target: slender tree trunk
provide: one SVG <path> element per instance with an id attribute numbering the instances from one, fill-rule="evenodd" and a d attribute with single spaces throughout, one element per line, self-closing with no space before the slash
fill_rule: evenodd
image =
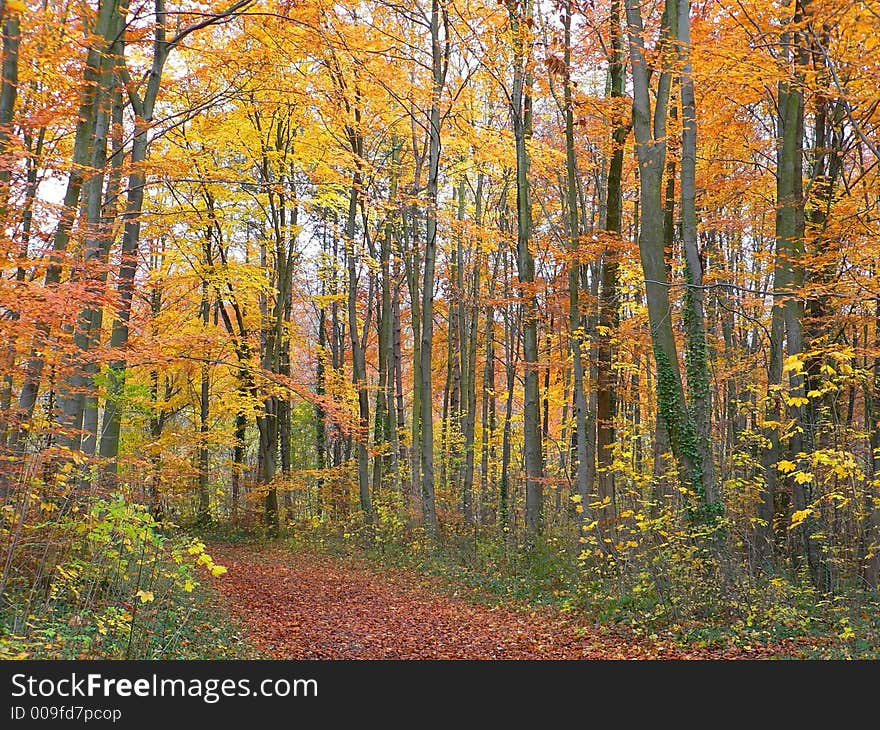
<path id="1" fill-rule="evenodd" d="M 210 414 L 210 372 L 207 362 L 203 362 L 200 373 L 199 426 L 198 471 L 198 503 L 196 519 L 197 523 L 203 525 L 210 522 L 209 467 L 209 457 L 208 436 L 210 428 L 209 420 Z M 210 303 L 207 280 L 203 280 L 202 288 L 201 314 L 203 326 L 208 329 L 210 315 Z"/>
<path id="2" fill-rule="evenodd" d="M 481 459 L 480 482 L 480 509 L 479 520 L 481 524 L 486 520 L 490 489 L 494 488 L 494 481 L 491 477 L 490 470 L 494 464 L 494 445 L 496 426 L 495 363 L 494 328 L 495 311 L 491 301 L 494 297 L 499 265 L 497 256 L 489 282 L 488 296 L 489 302 L 486 307 L 485 334 L 485 357 L 481 403 Z"/>
<path id="3" fill-rule="evenodd" d="M 867 490 L 865 497 L 865 508 L 866 518 L 862 536 L 861 563 L 860 575 L 865 585 L 876 593 L 880 587 L 880 490 L 874 487 Z M 872 456 L 870 463 L 873 485 L 880 474 L 880 358 L 880 355 L 874 357 L 873 368 L 873 378 L 865 387 L 865 400 L 866 420 L 869 426 L 869 440 Z M 880 318 L 880 297 L 875 300 L 874 324 L 875 332 L 874 336 L 876 352 L 880 353 Z"/>
<path id="4" fill-rule="evenodd" d="M 81 194 L 85 199 L 86 236 L 82 248 L 81 259 L 71 275 L 85 280 L 89 297 L 74 325 L 73 340 L 77 351 L 76 362 L 71 363 L 71 372 L 60 392 L 58 400 L 62 426 L 66 431 L 63 443 L 72 449 L 94 454 L 97 438 L 97 402 L 94 379 L 98 371 L 97 364 L 91 361 L 88 354 L 99 342 L 103 310 L 100 301 L 107 279 L 107 266 L 116 210 L 115 203 L 106 204 L 118 193 L 121 154 L 114 156 L 115 175 L 112 171 L 105 194 L 108 142 L 111 135 L 115 112 L 119 107 L 121 92 L 114 71 L 122 57 L 121 43 L 118 39 L 109 50 L 110 59 L 103 60 L 93 106 L 95 118 L 92 145 L 92 175 L 83 182 Z M 116 32 L 121 35 L 123 18 L 120 14 L 116 19 Z"/>
<path id="5" fill-rule="evenodd" d="M 358 409 L 359 417 L 356 444 L 359 500 L 365 523 L 371 525 L 373 520 L 369 478 L 369 458 L 367 448 L 367 442 L 369 438 L 369 403 L 367 389 L 366 367 L 365 356 L 358 327 L 357 304 L 357 275 L 354 248 L 355 227 L 359 192 L 361 185 L 361 175 L 358 169 L 353 176 L 346 227 L 347 246 L 351 246 L 351 251 L 347 251 L 348 285 L 348 313 L 350 340 L 352 351 L 352 381 L 358 393 Z"/>
<path id="6" fill-rule="evenodd" d="M 465 413 L 462 426 L 465 460 L 462 491 L 464 496 L 465 514 L 466 521 L 480 523 L 480 508 L 475 503 L 473 490 L 475 455 L 475 428 L 477 411 L 476 392 L 477 341 L 478 337 L 480 288 L 481 282 L 480 277 L 483 260 L 482 255 L 475 255 L 471 282 L 470 305 L 467 309 L 468 316 L 467 335 L 463 339 L 465 346 L 462 351 L 463 372 L 465 376 L 463 386 L 465 405 Z M 482 224 L 482 200 L 483 176 L 479 173 L 475 194 L 474 224 L 479 229 Z"/>
<path id="7" fill-rule="evenodd" d="M 584 388 L 585 375 L 582 342 L 584 334 L 579 293 L 581 282 L 581 265 L 579 256 L 580 234 L 577 182 L 577 164 L 574 134 L 574 114 L 571 78 L 571 17 L 573 10 L 573 0 L 567 0 L 564 18 L 564 99 L 566 162 L 566 203 L 570 259 L 568 277 L 570 346 L 573 364 L 573 394 L 574 398 L 576 458 L 572 466 L 576 477 L 577 493 L 581 498 L 584 519 L 588 516 L 588 506 L 592 485 L 588 483 L 587 452 L 587 403 Z"/>
<path id="8" fill-rule="evenodd" d="M 374 432 L 375 451 L 372 490 L 374 499 L 378 496 L 384 475 L 392 459 L 396 460 L 393 444 L 395 430 L 391 405 L 393 389 L 393 326 L 391 267 L 390 263 L 394 232 L 394 218 L 389 214 L 380 245 L 381 292 L 380 313 L 378 320 L 378 386 L 376 396 L 376 406 Z M 392 143 L 391 175 L 389 185 L 389 204 L 394 205 L 397 195 L 400 149 L 400 142 L 395 139 Z"/>
<path id="9" fill-rule="evenodd" d="M 430 535 L 437 536 L 437 522 L 435 509 L 432 365 L 434 280 L 435 274 L 437 235 L 437 204 L 440 151 L 440 98 L 445 82 L 445 55 L 441 43 L 440 31 L 441 9 L 439 0 L 431 0 L 430 33 L 432 53 L 432 93 L 429 120 L 429 147 L 428 176 L 426 196 L 426 222 L 423 282 L 421 292 L 421 316 L 420 381 L 417 386 L 420 392 L 421 497 L 424 526 Z"/>
<path id="10" fill-rule="evenodd" d="M 38 182 L 38 166 L 37 161 L 43 154 L 46 132 L 46 127 L 41 127 L 35 138 L 25 137 L 25 146 L 29 153 L 26 163 L 26 183 L 21 215 L 21 226 L 18 246 L 19 254 L 19 263 L 16 268 L 15 281 L 19 284 L 25 281 L 26 275 L 25 263 L 27 260 L 33 221 L 33 207 L 37 196 Z M 6 353 L 6 365 L 0 397 L 0 446 L 14 446 L 19 433 L 22 418 L 12 411 L 14 377 L 13 373 L 17 357 L 17 350 L 15 342 L 9 342 Z M 8 315 L 11 321 L 18 321 L 21 313 L 11 310 Z"/>
<path id="11" fill-rule="evenodd" d="M 531 43 L 529 38 L 532 10 L 529 0 L 523 7 L 508 5 L 514 37 L 514 74 L 510 109 L 515 142 L 517 206 L 517 238 L 516 257 L 518 276 L 521 289 L 524 378 L 523 432 L 526 491 L 525 520 L 527 532 L 532 538 L 540 532 L 542 519 L 543 485 L 543 461 L 540 416 L 538 315 L 537 297 L 533 289 L 535 274 L 534 257 L 530 249 L 532 234 L 532 220 L 529 181 L 530 158 L 528 144 L 532 134 L 531 72 L 529 68 Z"/>
<path id="12" fill-rule="evenodd" d="M 327 310 L 322 301 L 318 314 L 316 371 L 315 376 L 315 391 L 318 399 L 314 406 L 315 410 L 315 432 L 318 469 L 323 471 L 327 465 L 327 441 L 326 410 L 322 404 L 322 400 L 327 394 L 326 374 L 328 354 L 327 341 Z M 321 252 L 321 264 L 319 268 L 320 288 L 322 297 L 326 296 L 329 272 L 326 260 L 328 255 L 327 232 L 326 219 L 322 227 Z M 324 501 L 325 480 L 322 475 L 316 481 L 317 498 L 319 513 L 325 508 Z"/>
<path id="13" fill-rule="evenodd" d="M 21 38 L 19 12 L 15 11 L 5 12 L 2 33 L 2 66 L 0 82 L 0 220 L 7 220 L 7 209 L 10 191 L 9 186 L 13 165 L 11 157 L 10 141 L 19 81 L 19 50 Z"/>
<path id="14" fill-rule="evenodd" d="M 711 388 L 708 351 L 706 339 L 703 283 L 704 263 L 698 248 L 695 175 L 696 165 L 696 113 L 693 76 L 690 60 L 690 0 L 678 0 L 678 48 L 682 69 L 679 81 L 682 113 L 681 158 L 681 194 L 682 240 L 686 264 L 686 274 L 689 286 L 685 289 L 684 308 L 684 320 L 686 332 L 685 354 L 687 371 L 688 399 L 696 433 L 696 456 L 699 460 L 702 479 L 701 492 L 702 506 L 709 518 L 720 513 L 722 508 L 715 472 L 713 454 Z"/>
<path id="15" fill-rule="evenodd" d="M 608 498 L 611 504 L 615 503 L 614 475 L 612 470 L 613 456 L 612 450 L 615 438 L 616 390 L 613 367 L 614 353 L 611 335 L 618 326 L 618 253 L 610 242 L 603 253 L 601 264 L 601 284 L 598 319 L 597 368 L 597 452 L 598 496 L 601 502 Z M 605 229 L 616 239 L 622 235 L 622 180 L 624 144 L 628 130 L 623 119 L 616 111 L 612 121 L 612 146 L 607 181 Z M 611 59 L 609 67 L 611 100 L 613 104 L 624 97 L 625 65 L 621 28 L 620 0 L 613 0 L 611 8 Z"/>
<path id="16" fill-rule="evenodd" d="M 779 303 L 784 326 L 787 357 L 798 356 L 805 351 L 803 323 L 804 303 L 798 294 L 805 284 L 804 249 L 803 150 L 804 124 L 804 102 L 802 85 L 804 78 L 805 53 L 800 29 L 786 32 L 785 46 L 794 67 L 791 80 L 780 83 L 778 105 L 781 143 L 777 151 L 777 197 L 776 238 L 777 256 L 774 268 L 774 305 Z M 806 421 L 804 375 L 797 367 L 789 371 L 788 417 L 794 424 L 787 448 L 800 473 L 811 474 L 808 453 L 812 448 L 809 442 L 810 428 Z M 824 590 L 829 590 L 827 569 L 819 558 L 815 518 L 809 517 L 793 529 L 815 586 Z M 792 479 L 792 500 L 795 510 L 804 511 L 812 500 L 813 483 Z M 793 21 L 795 25 L 801 23 L 804 3 L 798 0 Z"/>
<path id="17" fill-rule="evenodd" d="M 395 283 L 395 293 L 392 301 L 393 311 L 393 361 L 395 405 L 396 418 L 395 441 L 398 445 L 397 456 L 397 463 L 395 471 L 398 488 L 410 494 L 411 490 L 405 489 L 403 477 L 404 466 L 407 462 L 407 446 L 404 438 L 405 428 L 405 408 L 403 386 L 403 370 L 401 333 L 400 291 L 399 286 Z M 395 271 L 395 282 L 398 281 L 397 271 Z"/>
<path id="18" fill-rule="evenodd" d="M 105 189 L 98 234 L 100 247 L 97 253 L 99 262 L 96 289 L 104 290 L 108 274 L 110 250 L 113 239 L 113 226 L 116 220 L 122 177 L 123 139 L 123 114 L 122 87 L 117 68 L 117 79 L 113 85 L 111 117 L 112 159 L 108 182 Z M 82 422 L 83 436 L 82 451 L 89 456 L 96 454 L 98 446 L 99 405 L 94 383 L 99 371 L 98 362 L 90 361 L 85 364 L 85 376 L 91 387 L 91 392 L 86 392 Z M 87 350 L 92 350 L 100 345 L 104 310 L 101 305 L 88 307 L 88 337 Z M 121 53 L 117 63 L 122 63 Z"/>
<path id="19" fill-rule="evenodd" d="M 503 530 L 510 527 L 511 497 L 510 463 L 512 446 L 511 442 L 512 418 L 518 344 L 516 333 L 519 323 L 510 321 L 513 318 L 509 315 L 505 320 L 505 366 L 506 384 L 505 411 L 502 431 L 501 458 L 501 469 L 499 489 L 498 525 Z"/>

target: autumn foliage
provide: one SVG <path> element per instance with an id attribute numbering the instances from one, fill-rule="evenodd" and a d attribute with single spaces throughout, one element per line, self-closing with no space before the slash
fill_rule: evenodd
<path id="1" fill-rule="evenodd" d="M 329 536 L 383 551 L 521 552 L 532 557 L 537 583 L 543 566 L 589 604 L 646 606 L 676 620 L 702 610 L 732 621 L 775 620 L 775 604 L 874 602 L 880 577 L 880 308 L 877 191 L 880 187 L 880 6 L 873 0 L 747 0 L 418 2 L 414 3 L 241 0 L 236 3 L 4 1 L 0 130 L 0 613 L 6 630 L 18 636 L 55 611 L 132 633 L 133 608 L 160 598 L 136 573 L 134 550 L 154 551 L 150 569 L 170 602 L 218 565 L 181 547 L 179 529 Z M 107 555 L 126 590 L 85 588 L 85 565 Z"/>

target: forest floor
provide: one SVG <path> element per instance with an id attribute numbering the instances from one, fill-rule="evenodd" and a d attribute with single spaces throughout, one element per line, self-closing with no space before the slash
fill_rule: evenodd
<path id="1" fill-rule="evenodd" d="M 229 571 L 213 582 L 247 640 L 264 659 L 466 659 L 565 660 L 798 659 L 804 655 L 795 642 L 739 647 L 687 648 L 660 639 L 653 641 L 632 636 L 615 626 L 586 623 L 575 614 L 547 607 L 492 605 L 450 585 L 433 583 L 426 576 L 392 567 L 378 567 L 363 560 L 342 558 L 310 550 L 294 550 L 282 544 L 214 544 L 209 547 L 212 557 Z"/>

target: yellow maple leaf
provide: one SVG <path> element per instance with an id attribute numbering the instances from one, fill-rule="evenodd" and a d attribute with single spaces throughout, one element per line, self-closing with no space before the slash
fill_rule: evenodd
<path id="1" fill-rule="evenodd" d="M 804 363 L 801 355 L 797 353 L 785 358 L 783 366 L 783 373 L 791 371 L 798 372 L 802 372 Z"/>
<path id="2" fill-rule="evenodd" d="M 142 603 L 146 603 L 154 601 L 154 595 L 152 591 L 146 591 L 139 589 L 136 594 L 136 596 Z"/>

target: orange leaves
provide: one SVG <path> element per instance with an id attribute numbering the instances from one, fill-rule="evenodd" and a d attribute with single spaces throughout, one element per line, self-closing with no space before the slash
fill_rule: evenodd
<path id="1" fill-rule="evenodd" d="M 18 14 L 22 13 L 27 12 L 27 5 L 21 0 L 7 0 L 5 3 L 5 12 L 12 14 Z"/>
<path id="2" fill-rule="evenodd" d="M 249 637 L 267 659 L 452 659 L 485 660 L 730 659 L 773 657 L 774 647 L 685 649 L 669 641 L 637 639 L 621 630 L 599 627 L 580 615 L 545 609 L 488 606 L 459 597 L 452 587 L 432 585 L 424 578 L 402 571 L 369 567 L 356 557 L 342 559 L 309 552 L 291 552 L 282 548 L 214 546 L 211 551 L 229 570 L 216 585 Z"/>

